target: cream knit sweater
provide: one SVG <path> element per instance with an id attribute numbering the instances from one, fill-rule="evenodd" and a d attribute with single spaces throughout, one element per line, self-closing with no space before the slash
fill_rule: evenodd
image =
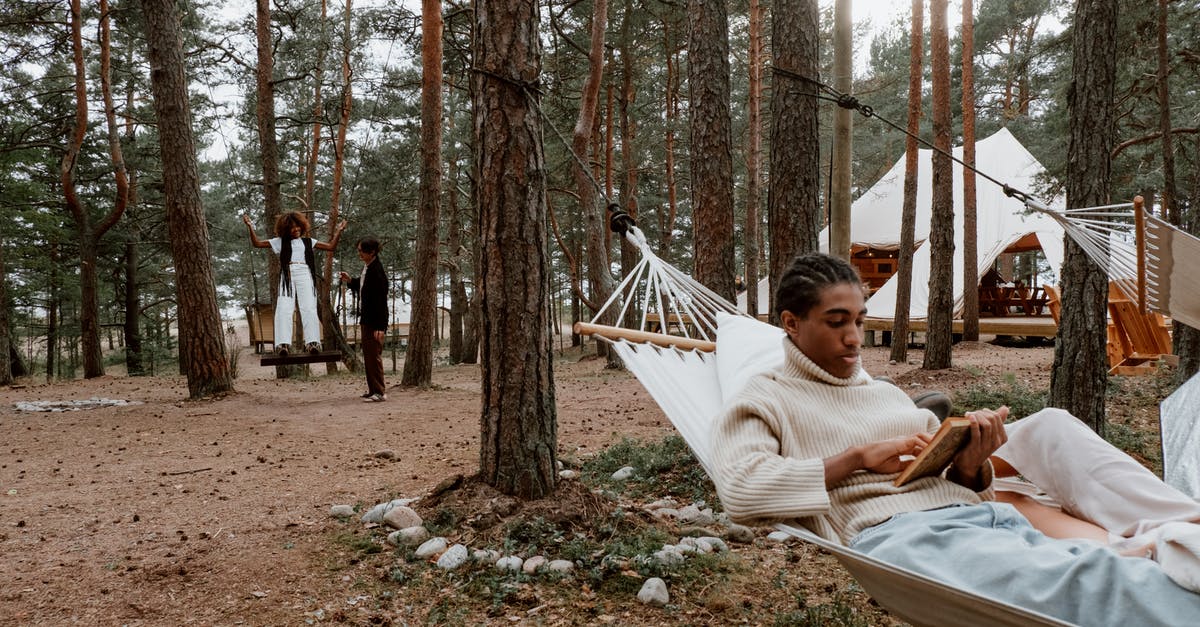
<path id="1" fill-rule="evenodd" d="M 784 337 L 785 365 L 774 371 L 751 378 L 742 392 L 732 399 L 716 422 L 713 435 L 714 479 L 723 507 L 735 521 L 755 524 L 793 520 L 825 538 L 846 544 L 861 531 L 903 512 L 928 510 L 955 504 L 975 504 L 992 497 L 990 464 L 985 465 L 984 492 L 978 493 L 938 476 L 920 479 L 898 488 L 891 484 L 896 475 L 858 470 L 834 488 L 826 491 L 823 460 L 854 446 L 936 429 L 939 422 L 932 412 L 917 407 L 903 391 L 891 384 L 874 380 L 860 368 L 848 379 L 837 378 L 820 368 Z"/>

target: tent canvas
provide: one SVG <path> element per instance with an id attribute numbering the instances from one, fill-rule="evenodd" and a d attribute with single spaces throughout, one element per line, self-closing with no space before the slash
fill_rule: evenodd
<path id="1" fill-rule="evenodd" d="M 1030 234 L 1035 235 L 1056 277 L 1064 255 L 1064 228 L 1051 218 L 1036 212 L 1028 215 L 1022 201 L 1006 196 L 1001 188 L 985 180 L 979 180 L 976 193 L 977 213 L 978 266 L 981 277 L 1005 249 Z M 851 205 L 851 239 L 853 245 L 887 250 L 899 248 L 905 165 L 902 155 L 886 174 Z M 1002 129 L 976 143 L 976 168 L 1016 189 L 1034 190 L 1045 169 L 1007 129 Z M 930 237 L 933 150 L 919 150 L 915 235 L 918 247 L 914 255 L 910 319 L 927 318 L 930 253 L 928 246 L 920 245 Z M 953 164 L 955 250 L 954 254 L 953 289 L 956 315 L 962 308 L 963 224 L 962 166 Z M 891 318 L 894 314 L 898 280 L 895 275 L 869 298 L 867 305 L 872 317 Z M 759 284 L 759 314 L 767 314 L 769 287 Z M 819 235 L 822 251 L 828 250 L 828 230 L 828 226 Z M 1060 196 L 1049 203 L 1051 209 L 1062 210 L 1064 202 Z M 739 310 L 745 311 L 745 293 L 738 297 Z M 962 159 L 962 147 L 953 150 L 956 157 Z"/>

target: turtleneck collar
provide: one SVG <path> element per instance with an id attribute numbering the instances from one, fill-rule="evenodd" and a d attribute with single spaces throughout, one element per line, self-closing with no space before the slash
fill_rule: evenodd
<path id="1" fill-rule="evenodd" d="M 819 381 L 833 385 L 842 386 L 862 385 L 870 382 L 871 378 L 862 367 L 860 363 L 855 366 L 855 371 L 851 376 L 844 378 L 836 377 L 819 366 L 793 344 L 789 336 L 785 334 L 781 340 L 783 344 L 785 356 L 784 371 L 790 376 Z"/>

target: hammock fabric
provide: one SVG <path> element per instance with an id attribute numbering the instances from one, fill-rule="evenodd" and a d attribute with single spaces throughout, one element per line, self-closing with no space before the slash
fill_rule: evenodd
<path id="1" fill-rule="evenodd" d="M 735 320 L 767 326 L 737 311 L 735 307 L 657 257 L 636 227 L 629 226 L 625 237 L 641 249 L 644 260 L 626 280 L 618 292 L 626 295 L 619 319 L 641 321 L 635 331 L 594 323 L 577 325 L 577 332 L 594 335 L 608 341 L 678 430 L 706 471 L 712 475 L 710 428 L 723 406 L 719 358 L 714 341 L 719 324 Z M 973 626 L 982 624 L 1019 626 L 1068 624 L 1038 612 L 951 587 L 929 577 L 900 568 L 829 541 L 799 527 L 778 524 L 778 529 L 830 551 L 876 601 L 896 616 L 915 625 Z M 655 320 L 666 321 L 677 315 L 680 325 L 659 324 L 662 330 L 676 329 L 688 337 L 648 332 Z M 754 373 L 742 363 L 724 364 L 736 376 L 747 377 Z M 618 302 L 615 294 L 594 319 L 612 314 L 607 309 Z M 756 354 L 754 346 L 743 346 L 744 354 Z"/>

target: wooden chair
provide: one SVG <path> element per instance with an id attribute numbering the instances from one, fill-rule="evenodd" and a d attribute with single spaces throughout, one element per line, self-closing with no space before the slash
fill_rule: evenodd
<path id="1" fill-rule="evenodd" d="M 1144 313 L 1114 283 L 1110 283 L 1108 305 L 1110 320 L 1110 344 L 1114 342 L 1119 349 L 1114 363 L 1114 351 L 1110 350 L 1110 374 L 1137 375 L 1153 372 L 1160 360 L 1174 362 L 1177 358 L 1171 354 L 1172 350 L 1170 334 L 1162 315 L 1151 311 Z"/>
<path id="2" fill-rule="evenodd" d="M 254 348 L 256 355 L 264 352 L 264 345 L 269 344 L 274 348 L 274 305 L 270 303 L 252 303 L 245 306 L 249 333 L 249 342 Z"/>
<path id="3" fill-rule="evenodd" d="M 1045 305 L 1056 325 L 1060 323 L 1061 307 L 1061 296 L 1057 286 L 1047 285 L 1042 288 L 1046 297 L 1046 301 Z"/>

